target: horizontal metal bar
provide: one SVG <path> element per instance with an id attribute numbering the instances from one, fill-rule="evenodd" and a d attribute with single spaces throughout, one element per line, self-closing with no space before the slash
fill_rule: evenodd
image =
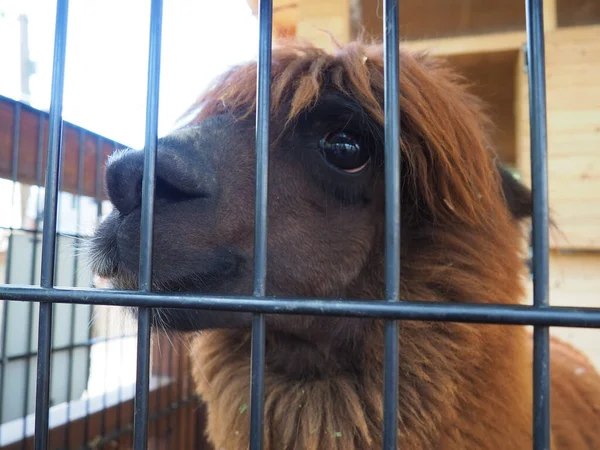
<path id="1" fill-rule="evenodd" d="M 102 289 L 95 290 L 76 288 L 62 288 L 46 289 L 37 287 L 13 285 L 15 286 L 0 286 L 0 297 L 8 300 L 141 307 L 153 307 L 278 314 L 351 317 L 363 317 L 377 319 L 418 320 L 472 323 L 519 325 L 541 325 L 565 327 L 600 328 L 600 308 L 580 307 L 554 307 L 540 308 L 524 305 L 476 304 L 405 301 L 395 303 L 379 300 L 350 300 L 236 296 L 195 295 L 191 293 L 175 294 L 149 292 L 108 290 Z"/>

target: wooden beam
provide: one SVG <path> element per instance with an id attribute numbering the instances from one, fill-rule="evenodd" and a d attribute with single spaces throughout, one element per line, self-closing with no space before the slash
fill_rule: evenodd
<path id="1" fill-rule="evenodd" d="M 499 52 L 513 50 L 518 51 L 526 41 L 526 32 L 504 32 L 499 33 L 471 36 L 465 36 L 450 38 L 430 39 L 415 41 L 404 41 L 401 45 L 405 48 L 416 51 L 426 51 L 432 54 L 444 56 Z"/>
<path id="2" fill-rule="evenodd" d="M 108 157 L 115 149 L 125 147 L 120 144 L 91 132 L 84 130 L 84 144 L 80 146 L 79 138 L 82 128 L 65 121 L 63 130 L 62 182 L 60 189 L 67 192 L 77 193 L 78 177 L 78 160 L 80 152 L 83 152 L 82 195 L 94 197 L 96 193 L 96 182 L 102 187 L 99 193 L 102 200 L 107 199 L 104 188 L 104 165 Z M 21 104 L 21 114 L 18 153 L 18 168 L 15 179 L 20 183 L 36 185 L 37 181 L 37 165 L 41 163 L 42 175 L 41 185 L 45 186 L 45 175 L 48 138 L 48 113 Z M 11 99 L 0 96 L 0 178 L 12 179 L 13 153 L 13 141 L 15 121 L 15 113 L 17 102 Z M 40 130 L 43 130 L 41 153 L 41 161 L 39 161 L 38 141 L 40 137 Z M 97 151 L 101 151 L 100 160 L 101 164 L 99 175 L 97 169 Z"/>

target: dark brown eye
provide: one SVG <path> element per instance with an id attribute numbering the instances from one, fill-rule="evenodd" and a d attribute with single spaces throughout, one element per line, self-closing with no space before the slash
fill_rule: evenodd
<path id="1" fill-rule="evenodd" d="M 320 148 L 326 160 L 331 164 L 349 173 L 356 173 L 363 169 L 367 164 L 370 158 L 369 153 L 367 149 L 363 149 L 357 140 L 351 136 L 342 132 L 337 133 L 328 133 L 319 141 Z"/>

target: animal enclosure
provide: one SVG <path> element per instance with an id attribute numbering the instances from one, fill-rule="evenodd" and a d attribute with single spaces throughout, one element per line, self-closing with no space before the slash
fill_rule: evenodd
<path id="1" fill-rule="evenodd" d="M 99 220 L 103 215 L 103 161 L 121 145 L 62 122 L 62 107 L 69 0 L 57 0 L 51 108 L 48 115 L 6 98 L 0 101 L 0 116 L 12 131 L 11 145 L 0 148 L 3 173 L 10 173 L 12 179 L 43 187 L 33 208 L 33 226 L 9 227 L 5 278 L 0 290 L 3 307 L 2 371 L 0 382 L 0 407 L 18 413 L 13 418 L 21 440 L 5 440 L 6 426 L 0 435 L 0 447 L 41 449 L 91 447 L 144 448 L 204 448 L 202 411 L 190 386 L 187 344 L 150 331 L 152 318 L 159 308 L 177 308 L 192 312 L 226 311 L 252 314 L 250 403 L 246 405 L 250 418 L 250 449 L 264 448 L 264 382 L 266 318 L 272 314 L 385 319 L 383 398 L 383 449 L 397 448 L 399 356 L 398 324 L 405 320 L 534 326 L 533 448 L 550 449 L 550 326 L 600 328 L 600 308 L 549 306 L 549 276 L 550 254 L 546 85 L 546 68 L 543 8 L 541 0 L 527 0 L 523 6 L 526 23 L 526 50 L 527 72 L 516 90 L 515 97 L 528 87 L 529 107 L 521 113 L 529 118 L 527 139 L 517 146 L 531 146 L 531 161 L 518 160 L 522 169 L 529 164 L 533 194 L 532 247 L 533 305 L 514 305 L 429 302 L 425 299 L 400 297 L 401 132 L 400 77 L 402 63 L 397 44 L 400 40 L 398 1 L 386 0 L 381 7 L 383 15 L 385 123 L 385 297 L 370 300 L 267 297 L 267 218 L 271 101 L 273 10 L 272 1 L 256 1 L 259 24 L 255 131 L 256 141 L 256 175 L 253 295 L 207 295 L 173 292 L 154 292 L 152 285 L 153 240 L 158 141 L 158 91 L 160 83 L 162 0 L 151 1 L 146 128 L 141 196 L 142 208 L 138 291 L 99 289 L 91 278 L 82 277 L 78 269 L 83 257 L 76 251 L 68 255 L 81 237 L 80 213 L 86 204 Z M 100 343 L 106 351 L 114 339 L 131 358 L 135 387 L 124 393 L 120 384 L 115 399 L 102 392 L 96 407 L 89 401 L 70 407 L 61 417 L 53 408 L 53 403 L 69 403 L 89 388 L 89 376 L 80 376 Z M 8 401 L 4 390 L 17 361 L 24 361 L 23 391 L 16 396 L 25 402 L 18 411 L 3 404 Z M 73 193 L 76 229 L 64 232 L 56 214 L 60 191 Z M 39 325 L 35 339 L 25 325 L 24 349 L 10 356 L 10 326 L 21 321 Z M 111 307 L 131 307 L 137 309 L 137 325 L 116 324 Z M 95 311 L 97 319 L 93 329 L 86 327 Z M 60 175 L 60 166 L 79 169 Z M 524 118 L 514 126 L 522 131 Z M 66 390 L 59 382 L 66 378 Z M 581 245 L 590 244 L 589 235 Z"/>

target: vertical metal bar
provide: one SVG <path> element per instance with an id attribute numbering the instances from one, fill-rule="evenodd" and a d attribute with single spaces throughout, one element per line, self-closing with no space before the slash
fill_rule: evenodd
<path id="1" fill-rule="evenodd" d="M 174 445 L 172 439 L 173 435 L 172 431 L 173 427 L 174 417 L 178 410 L 172 410 L 167 420 L 166 429 L 167 427 L 166 437 L 164 442 L 165 450 L 167 450 Z M 167 375 L 169 380 L 173 380 L 173 356 L 175 352 L 174 345 L 170 345 L 169 348 L 167 360 Z M 167 398 L 167 407 L 172 408 L 173 404 L 173 389 L 169 386 Z M 179 340 L 175 342 L 179 344 Z"/>
<path id="2" fill-rule="evenodd" d="M 384 6 L 384 52 L 385 56 L 384 67 L 385 149 L 385 168 L 386 241 L 385 260 L 386 301 L 398 302 L 400 293 L 400 111 L 399 64 L 399 13 L 397 0 L 386 0 Z M 398 407 L 398 328 L 397 321 L 386 321 L 384 343 L 384 402 L 383 449 L 388 450 L 397 449 Z"/>
<path id="3" fill-rule="evenodd" d="M 163 441 L 165 436 L 161 435 L 162 425 L 162 421 L 160 417 L 156 421 L 156 440 L 157 438 L 156 450 L 159 450 L 161 439 L 162 437 Z M 160 412 L 162 409 L 162 399 L 161 390 L 159 387 L 156 397 L 157 397 L 156 402 L 157 408 L 156 406 L 156 411 Z M 155 342 L 161 339 L 160 333 L 153 331 L 154 338 Z M 162 361 L 159 365 L 159 378 L 162 378 L 163 374 L 163 366 Z M 164 350 L 168 352 L 168 348 Z M 159 350 L 162 352 L 162 349 Z M 161 358 L 162 360 L 162 353 Z"/>
<path id="4" fill-rule="evenodd" d="M 33 252 L 31 264 L 30 281 L 31 286 L 35 284 L 36 262 L 37 258 L 39 225 L 40 225 L 39 215 L 40 209 L 41 191 L 43 180 L 43 168 L 44 146 L 45 116 L 41 111 L 38 117 L 39 123 L 36 162 L 36 185 L 38 188 L 36 198 L 35 212 L 34 229 L 34 238 Z"/>
<path id="5" fill-rule="evenodd" d="M 122 377 L 122 373 L 123 372 L 119 371 L 118 383 L 118 403 L 116 407 L 116 420 L 118 428 L 122 427 L 123 419 L 122 409 L 123 397 L 122 388 L 123 382 Z M 121 336 L 119 343 L 119 360 L 123 359 L 124 350 L 123 337 L 126 333 L 124 332 L 125 326 L 125 314 L 120 314 L 120 321 L 119 328 Z M 120 434 L 117 441 L 118 447 L 116 448 L 121 448 L 122 442 L 122 435 Z M 116 143 L 113 143 L 112 154 L 118 149 Z M 100 216 L 98 216 L 98 220 L 100 220 L 101 212 L 101 201 L 98 196 L 98 200 L 100 203 Z M 104 154 L 101 152 L 102 156 Z"/>
<path id="6" fill-rule="evenodd" d="M 166 450 L 173 446 L 173 439 L 172 441 L 173 433 L 169 431 L 173 429 L 173 422 L 174 416 L 177 411 L 174 409 L 172 409 L 166 421 L 165 427 L 166 427 L 165 437 L 164 444 Z M 173 348 L 175 344 L 171 344 L 169 347 L 169 351 L 167 357 L 167 376 L 169 380 L 173 380 L 173 354 L 175 353 L 175 349 Z M 173 390 L 169 384 L 169 390 L 167 394 L 167 408 L 173 408 L 173 391 Z M 179 341 L 174 341 L 177 342 L 179 345 Z"/>
<path id="7" fill-rule="evenodd" d="M 180 405 L 181 401 L 184 397 L 184 357 L 183 353 L 179 353 L 177 362 L 178 366 L 178 377 L 176 402 L 177 406 L 177 413 L 179 418 L 184 417 L 183 410 L 182 412 Z M 173 448 L 184 448 L 179 430 L 179 427 L 177 427 L 177 445 Z"/>
<path id="8" fill-rule="evenodd" d="M 6 367 L 8 363 L 8 360 L 6 352 L 7 351 L 8 323 L 8 319 L 9 307 L 10 302 L 6 300 L 2 300 L 4 307 L 2 323 L 2 342 L 1 355 L 2 359 L 0 362 L 1 366 L 0 381 L 0 426 L 3 422 L 4 414 L 4 410 L 3 406 L 4 398 L 5 381 L 6 371 Z M 2 435 L 0 431 L 0 439 Z"/>
<path id="9" fill-rule="evenodd" d="M 161 46 L 162 22 L 163 5 L 162 0 L 151 0 L 151 8 L 149 49 L 147 99 L 144 168 L 142 187 L 142 205 L 139 274 L 139 290 L 147 292 L 151 290 L 152 281 L 153 219 L 157 141 Z M 149 385 L 150 357 L 151 308 L 139 308 L 138 317 L 137 362 L 135 407 L 134 414 L 134 450 L 144 450 L 147 446 Z"/>
<path id="10" fill-rule="evenodd" d="M 33 235 L 33 247 L 30 271 L 30 284 L 35 285 L 36 264 L 39 244 L 38 242 L 39 222 L 40 191 L 43 181 L 43 164 L 45 117 L 41 111 L 38 117 L 39 123 L 36 162 L 36 185 L 38 189 L 36 196 L 35 217 Z M 34 303 L 31 301 L 28 305 L 28 319 L 26 329 L 28 334 L 26 347 L 28 351 L 33 351 L 32 347 L 33 339 L 33 325 Z M 30 392 L 29 391 L 29 381 L 32 363 L 31 358 L 28 358 L 26 364 L 25 387 L 23 402 L 23 415 L 27 416 L 27 407 L 29 403 Z M 23 450 L 27 447 L 26 430 L 26 421 L 23 420 L 21 449 Z"/>
<path id="11" fill-rule="evenodd" d="M 116 418 L 117 428 L 122 427 L 122 405 L 123 401 L 122 390 L 122 386 L 123 382 L 122 377 L 122 371 L 119 371 L 118 382 L 119 382 L 117 390 L 118 390 L 118 402 L 116 408 Z M 119 360 L 122 360 L 124 352 L 123 347 L 123 340 L 125 324 L 125 315 L 120 313 L 120 322 L 119 327 L 120 331 L 119 350 Z M 119 435 L 117 443 L 117 448 L 120 448 L 121 444 L 121 435 Z"/>
<path id="12" fill-rule="evenodd" d="M 25 384 L 22 409 L 24 418 L 27 415 L 27 409 L 29 402 L 30 395 L 29 380 L 31 372 L 32 358 L 28 357 L 26 361 L 25 380 Z M 28 306 L 28 317 L 26 329 L 28 334 L 27 341 L 27 351 L 31 351 L 33 339 L 32 333 L 33 329 L 33 302 L 30 302 Z M 26 430 L 27 432 L 27 422 L 23 420 L 21 448 L 23 450 L 27 447 Z M 37 230 L 36 232 L 36 237 L 34 243 L 34 250 L 37 246 Z M 33 275 L 35 272 L 32 272 L 32 277 Z M 37 227 L 37 221 L 36 223 L 36 229 Z"/>
<path id="13" fill-rule="evenodd" d="M 161 420 L 159 415 L 154 421 L 154 429 L 155 443 L 154 450 L 158 450 L 161 439 Z M 156 413 L 161 411 L 161 388 L 159 383 L 159 387 L 156 393 L 155 399 L 154 406 L 152 413 Z M 157 330 L 151 330 L 151 342 L 158 346 L 158 351 L 162 352 L 162 349 L 160 347 L 160 342 L 156 342 L 161 338 L 160 334 L 155 331 Z M 159 365 L 159 380 L 162 376 L 162 361 Z M 152 367 L 150 372 L 153 373 Z M 162 353 L 161 357 L 162 360 Z"/>
<path id="14" fill-rule="evenodd" d="M 96 214 L 97 224 L 99 223 L 102 212 L 102 204 L 100 200 L 100 195 L 102 184 L 100 179 L 101 169 L 101 159 L 99 150 L 96 147 L 96 154 L 95 165 L 96 163 L 95 181 L 96 181 L 94 194 L 96 201 L 97 210 Z M 89 440 L 89 434 L 90 398 L 88 394 L 85 400 L 85 413 L 83 421 L 83 440 L 82 445 L 85 449 Z M 89 359 L 91 352 L 92 324 L 94 313 L 94 306 L 90 306 L 89 310 L 87 334 L 87 340 L 88 344 L 87 349 Z M 86 140 L 87 142 L 87 134 L 84 129 L 80 129 L 79 141 L 85 150 Z M 86 369 L 85 378 L 88 381 L 90 373 L 90 364 L 86 364 L 85 371 Z M 95 287 L 93 279 L 90 281 L 91 287 Z"/>
<path id="15" fill-rule="evenodd" d="M 103 153 L 103 140 L 101 136 L 97 136 L 95 140 L 95 179 L 94 196 L 96 204 L 96 215 L 97 223 L 100 223 L 103 211 L 102 208 L 102 188 L 103 184 L 102 177 Z M 100 436 L 105 437 L 106 419 L 106 372 L 107 368 L 105 368 L 104 380 L 102 398 L 102 412 L 100 418 Z M 108 326 L 109 322 L 108 317 L 110 311 L 109 307 L 99 307 L 107 312 L 107 319 L 105 325 L 103 342 L 105 347 L 105 351 L 108 351 Z M 86 415 L 86 427 L 88 422 L 89 409 Z M 89 397 L 87 400 L 86 407 L 89 408 Z M 90 326 L 89 336 L 91 339 L 91 328 Z M 85 432 L 87 435 L 87 428 Z"/>
<path id="16" fill-rule="evenodd" d="M 533 247 L 533 286 L 534 306 L 542 308 L 549 306 L 549 225 L 548 198 L 547 139 L 545 64 L 544 32 L 543 25 L 543 0 L 526 0 L 527 53 L 530 115 L 531 162 L 531 176 L 533 203 L 532 219 Z M 533 416 L 534 449 L 539 450 L 546 450 L 550 448 L 550 399 L 549 328 L 537 326 L 534 329 L 534 353 L 533 376 L 534 385 Z"/>
<path id="17" fill-rule="evenodd" d="M 72 304 L 70 308 L 71 310 L 69 337 L 69 341 L 67 377 L 67 395 L 66 399 L 67 403 L 67 414 L 64 438 L 64 448 L 70 448 L 70 435 L 71 407 L 73 380 L 73 365 L 75 340 L 76 314 L 76 305 Z M 77 160 L 77 191 L 75 204 L 76 206 L 76 242 L 79 242 L 81 231 L 81 200 L 83 189 L 84 157 L 84 142 L 81 138 L 83 133 L 80 131 L 79 136 Z M 76 245 L 75 251 L 73 257 L 73 270 L 71 283 L 73 287 L 77 286 L 79 267 L 79 252 Z"/>
<path id="18" fill-rule="evenodd" d="M 21 105 L 16 102 L 14 110 L 13 139 L 13 143 L 11 159 L 11 179 L 12 183 L 11 190 L 11 207 L 14 207 L 18 176 L 20 131 L 21 113 Z M 13 225 L 11 222 L 10 226 L 9 239 L 7 251 L 7 258 L 5 282 L 9 285 L 11 276 L 11 269 L 13 246 L 13 240 L 14 232 Z"/>
<path id="19" fill-rule="evenodd" d="M 267 255 L 267 217 L 268 195 L 269 129 L 270 106 L 272 32 L 272 0 L 260 0 L 259 7 L 259 43 L 257 81 L 256 150 L 256 182 L 255 215 L 254 272 L 254 296 L 265 297 L 266 289 Z M 265 342 L 265 319 L 263 314 L 254 314 L 252 324 L 251 359 L 250 427 L 250 450 L 260 450 L 263 446 L 264 386 Z"/>
<path id="20" fill-rule="evenodd" d="M 101 136 L 97 136 L 95 144 L 96 146 L 96 169 L 95 178 L 96 182 L 95 189 L 95 197 L 97 212 L 97 219 L 99 223 L 102 216 L 102 202 L 101 198 L 102 194 L 102 176 L 103 146 L 104 141 Z M 106 380 L 108 376 L 108 365 L 105 363 L 105 371 L 103 379 L 102 406 L 102 411 L 100 419 L 100 435 L 104 438 L 106 433 L 107 397 L 107 387 Z M 111 308 L 108 306 L 103 309 L 106 313 L 106 319 L 104 329 L 104 337 L 103 342 L 105 350 L 105 360 L 108 361 L 109 341 L 108 337 L 110 320 Z"/>
<path id="21" fill-rule="evenodd" d="M 0 378 L 0 426 L 3 422 L 3 409 L 5 382 L 6 368 L 8 361 L 6 353 L 7 349 L 9 307 L 11 302 L 3 299 L 4 304 L 4 308 L 2 320 L 2 344 L 1 355 L 2 359 L 0 362 L 1 367 Z M 14 207 L 15 192 L 18 175 L 18 158 L 20 138 L 21 106 L 17 101 L 14 108 L 13 138 L 11 171 L 12 185 L 11 207 Z M 7 253 L 7 257 L 5 283 L 10 284 L 11 265 L 13 245 L 13 228 L 11 223 Z"/>
<path id="22" fill-rule="evenodd" d="M 15 103 L 14 111 L 13 140 L 11 160 L 11 179 L 12 183 L 11 190 L 11 207 L 14 207 L 15 199 L 15 194 L 17 187 L 18 174 L 19 156 L 20 136 L 21 106 L 19 103 Z M 11 274 L 11 269 L 13 246 L 13 238 L 14 232 L 13 225 L 11 222 L 10 226 L 8 247 L 7 250 L 7 259 L 5 279 L 5 284 L 10 284 Z M 7 308 L 4 311 L 8 311 L 8 303 L 6 303 Z"/>
<path id="23" fill-rule="evenodd" d="M 97 221 L 100 222 L 102 215 L 102 189 L 103 183 L 102 178 L 103 154 L 103 140 L 101 136 L 98 136 L 96 140 L 96 157 L 95 164 L 96 162 L 95 182 L 96 180 L 94 195 L 96 203 L 97 209 Z"/>
<path id="24" fill-rule="evenodd" d="M 183 412 L 184 418 L 185 416 L 183 427 L 182 425 L 183 435 L 183 443 L 182 448 L 190 448 L 188 443 L 189 433 L 189 410 L 188 406 L 185 402 L 189 399 L 189 385 L 188 380 L 189 366 L 183 364 L 183 358 L 180 358 L 182 362 L 182 368 L 181 373 L 182 381 L 186 380 L 185 381 L 182 387 L 182 394 L 178 402 L 177 409 Z M 185 366 L 185 372 L 183 371 Z"/>
<path id="25" fill-rule="evenodd" d="M 42 249 L 41 288 L 53 288 L 56 244 L 57 207 L 60 163 L 61 158 L 62 112 L 66 49 L 68 10 L 68 0 L 57 0 L 57 4 L 51 97 L 49 119 L 48 164 L 47 162 Z M 48 433 L 51 356 L 52 322 L 53 303 L 40 303 L 39 316 L 38 348 L 36 392 L 35 429 L 34 446 L 35 450 L 46 450 L 48 442 Z"/>

